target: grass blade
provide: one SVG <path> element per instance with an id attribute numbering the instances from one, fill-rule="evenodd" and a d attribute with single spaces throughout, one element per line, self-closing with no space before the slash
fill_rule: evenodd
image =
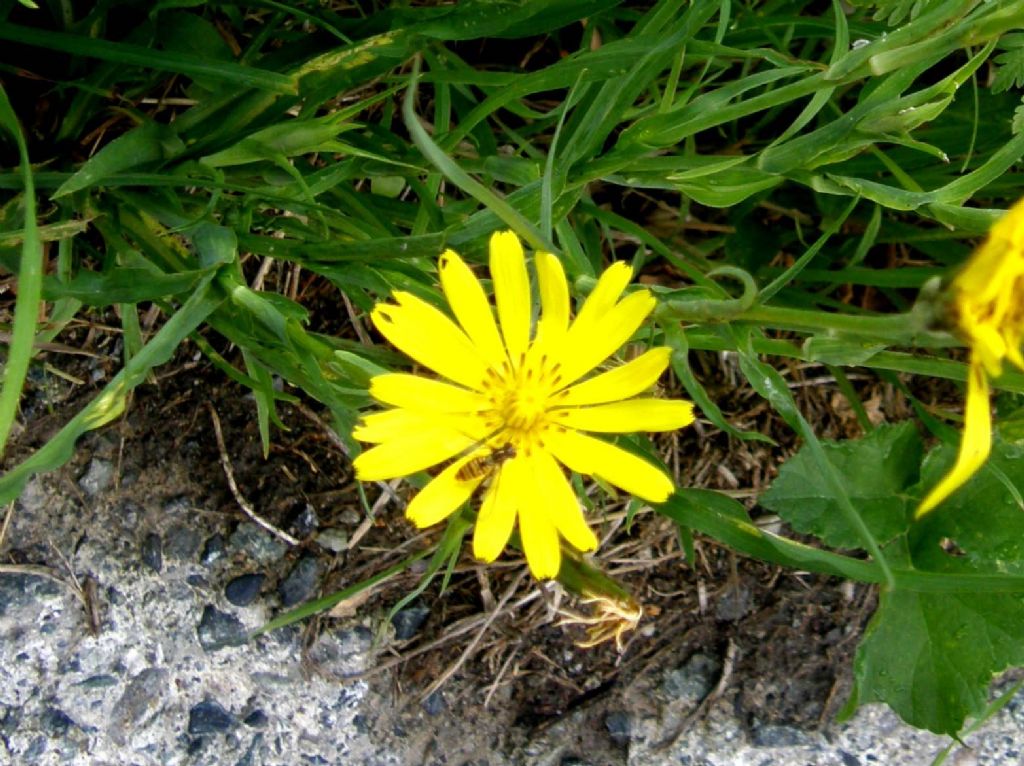
<path id="1" fill-rule="evenodd" d="M 13 135 L 18 148 L 23 182 L 24 223 L 18 281 L 18 294 L 12 331 L 12 337 L 3 373 L 3 384 L 0 393 L 0 456 L 2 456 L 13 423 L 32 352 L 41 295 L 43 254 L 36 217 L 35 192 L 27 146 L 18 121 L 4 90 L 0 85 L 0 125 Z"/>

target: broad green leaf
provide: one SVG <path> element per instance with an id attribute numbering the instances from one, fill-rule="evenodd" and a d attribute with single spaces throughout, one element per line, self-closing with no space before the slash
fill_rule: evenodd
<path id="1" fill-rule="evenodd" d="M 982 571 L 1024 574 L 1024 504 L 1021 499 L 1024 494 L 1024 447 L 1005 441 L 997 434 L 989 459 L 970 480 L 916 525 L 912 551 L 916 565 L 927 566 L 942 562 L 941 546 L 951 543 L 959 550 L 959 563 L 972 565 Z M 922 487 L 932 487 L 950 469 L 955 458 L 955 447 L 946 445 L 932 451 L 924 462 Z"/>
<path id="2" fill-rule="evenodd" d="M 913 726 L 954 737 L 962 728 L 966 718 L 982 714 L 988 701 L 988 687 L 994 675 L 1013 665 L 1024 665 L 1024 596 L 1019 594 L 955 593 L 934 594 L 898 590 L 881 593 L 879 607 L 861 640 L 854 666 L 855 688 L 842 714 L 850 714 L 857 705 L 881 700 Z"/>
<path id="3" fill-rule="evenodd" d="M 910 513 L 916 500 L 906 489 L 916 483 L 922 444 L 912 423 L 903 423 L 895 426 L 881 425 L 865 438 L 856 441 L 820 442 L 825 454 L 839 476 L 855 509 L 876 540 L 884 544 L 906 530 Z M 861 533 L 851 525 L 836 501 L 829 482 L 825 479 L 815 459 L 805 446 L 784 464 L 777 479 L 760 499 L 761 505 L 777 513 L 799 532 L 814 534 L 833 548 L 862 548 Z"/>

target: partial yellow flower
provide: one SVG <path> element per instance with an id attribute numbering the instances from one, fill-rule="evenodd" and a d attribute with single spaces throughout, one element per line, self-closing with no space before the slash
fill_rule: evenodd
<path id="1" fill-rule="evenodd" d="M 974 252 L 964 268 L 953 280 L 950 290 L 958 330 L 969 346 L 970 354 L 964 421 L 964 431 L 957 460 L 953 468 L 925 498 L 917 509 L 918 518 L 933 509 L 970 478 L 986 460 L 991 448 L 991 420 L 988 379 L 1001 375 L 1004 359 L 1024 370 L 1021 347 L 1024 336 L 1024 199 L 1016 203 L 992 228 L 985 242 Z"/>
<path id="2" fill-rule="evenodd" d="M 532 574 L 539 579 L 555 577 L 560 568 L 562 539 L 578 551 L 594 550 L 598 544 L 562 467 L 606 481 L 650 502 L 663 502 L 673 491 L 673 482 L 660 468 L 613 444 L 589 434 L 676 430 L 694 421 L 692 403 L 639 396 L 654 384 L 669 363 L 670 348 L 654 348 L 624 365 L 587 377 L 633 335 L 654 307 L 655 300 L 646 289 L 621 297 L 633 274 L 625 263 L 616 263 L 603 273 L 574 321 L 570 321 L 569 287 L 559 259 L 541 251 L 534 258 L 541 312 L 535 323 L 526 257 L 514 232 L 500 232 L 491 237 L 489 266 L 495 293 L 494 307 L 468 265 L 451 249 L 443 253 L 438 264 L 441 286 L 454 319 L 411 293 L 397 292 L 370 314 L 375 326 L 397 348 L 444 379 L 392 372 L 371 379 L 370 395 L 392 408 L 364 416 L 352 435 L 374 445 L 355 459 L 357 478 L 364 481 L 394 478 L 441 465 L 441 471 L 411 500 L 405 515 L 420 528 L 435 524 L 456 511 L 479 487 L 484 486 L 473 542 L 474 555 L 491 562 L 504 550 L 517 520 L 521 540 Z"/>

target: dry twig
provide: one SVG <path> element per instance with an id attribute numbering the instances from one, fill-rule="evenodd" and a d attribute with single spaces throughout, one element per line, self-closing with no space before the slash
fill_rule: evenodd
<path id="1" fill-rule="evenodd" d="M 211 403 L 207 402 L 207 406 L 211 416 L 220 457 L 220 461 L 230 489 L 237 503 L 242 510 L 250 519 L 263 528 L 280 539 L 293 546 L 299 545 L 300 541 L 261 518 L 241 493 L 237 485 L 226 449 L 219 417 L 215 409 Z"/>

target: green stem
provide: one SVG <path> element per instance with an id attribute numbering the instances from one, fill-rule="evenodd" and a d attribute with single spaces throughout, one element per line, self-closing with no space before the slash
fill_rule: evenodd
<path id="1" fill-rule="evenodd" d="M 918 308 L 905 313 L 883 316 L 842 314 L 806 309 L 758 305 L 729 316 L 729 321 L 747 321 L 764 328 L 804 332 L 839 333 L 894 345 L 912 345 L 922 347 L 947 347 L 960 345 L 951 334 L 927 329 L 925 313 Z M 706 312 L 695 303 L 668 299 L 658 308 L 662 317 L 671 316 L 681 321 L 706 321 Z"/>
<path id="2" fill-rule="evenodd" d="M 924 357 L 902 352 L 880 351 L 863 360 L 858 366 L 927 376 L 963 382 L 967 380 L 967 364 L 958 361 L 933 357 Z M 809 361 L 818 361 L 805 355 L 798 346 L 786 340 L 755 338 L 752 346 L 757 353 Z M 736 351 L 736 345 L 717 335 L 701 329 L 688 329 L 686 336 L 689 350 L 716 351 Z M 1024 393 L 1024 373 L 1008 371 L 991 383 L 994 388 L 1015 393 Z"/>

